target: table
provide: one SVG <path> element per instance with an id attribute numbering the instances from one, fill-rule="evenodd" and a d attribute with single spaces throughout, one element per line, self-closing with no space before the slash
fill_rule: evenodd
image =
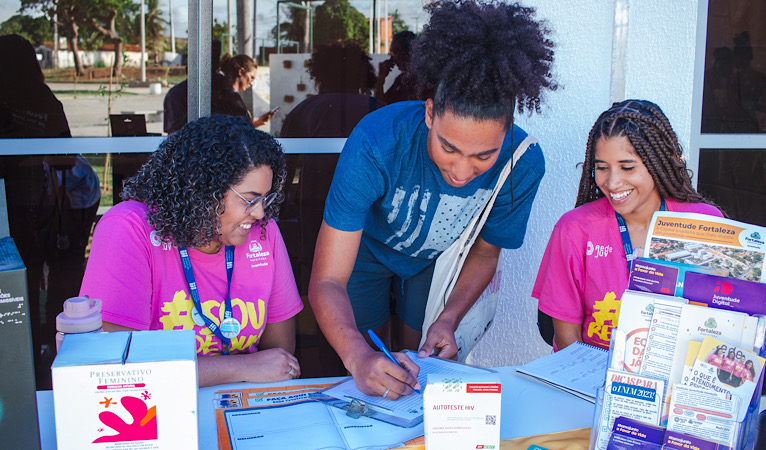
<path id="1" fill-rule="evenodd" d="M 594 405 L 571 395 L 545 385 L 515 372 L 516 366 L 492 368 L 501 376 L 502 386 L 501 439 L 505 439 L 573 429 L 591 426 Z M 201 450 L 217 449 L 217 438 L 213 399 L 215 392 L 227 389 L 240 389 L 244 388 L 306 384 L 307 379 L 299 379 L 284 382 L 265 384 L 237 383 L 201 388 L 199 392 L 199 441 Z M 43 450 L 56 450 L 55 426 L 52 391 L 39 391 L 37 395 L 41 442 Z M 315 383 L 331 383 L 344 378 L 312 378 Z"/>

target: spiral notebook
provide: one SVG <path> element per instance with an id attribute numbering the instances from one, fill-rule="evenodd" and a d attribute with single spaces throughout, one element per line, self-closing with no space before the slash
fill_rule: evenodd
<path id="1" fill-rule="evenodd" d="M 563 349 L 537 359 L 524 365 L 517 367 L 517 372 L 574 395 L 595 404 L 596 390 L 605 384 L 608 354 L 607 350 L 596 347 L 578 341 Z"/>

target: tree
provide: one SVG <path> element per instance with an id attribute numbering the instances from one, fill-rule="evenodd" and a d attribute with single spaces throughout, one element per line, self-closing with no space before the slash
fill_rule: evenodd
<path id="1" fill-rule="evenodd" d="M 402 18 L 400 14 L 397 9 L 391 14 L 392 28 L 392 35 L 402 31 L 409 31 L 409 27 Z"/>
<path id="2" fill-rule="evenodd" d="M 219 40 L 222 44 L 222 49 L 227 41 L 227 37 L 223 35 L 227 34 L 228 26 L 228 21 L 219 22 L 215 17 L 213 20 L 212 38 L 215 40 Z M 232 55 L 236 53 L 235 51 L 237 43 L 237 38 L 236 33 L 232 33 L 235 34 L 232 38 L 232 49 L 225 48 L 226 53 L 228 53 Z"/>
<path id="3" fill-rule="evenodd" d="M 286 15 L 285 21 L 280 23 L 280 41 L 291 41 L 300 43 L 309 41 L 306 38 L 307 10 L 290 6 L 280 10 L 280 14 L 284 11 Z M 272 28 L 272 36 L 276 41 L 277 35 L 277 27 Z M 310 50 L 306 48 L 299 48 L 299 50 L 310 54 Z"/>
<path id="4" fill-rule="evenodd" d="M 52 41 L 53 37 L 53 33 L 51 21 L 46 16 L 31 17 L 26 15 L 18 14 L 11 17 L 0 25 L 0 35 L 16 34 L 23 37 L 32 43 L 35 47 L 41 45 L 46 41 Z"/>
<path id="5" fill-rule="evenodd" d="M 340 42 L 349 40 L 355 42 L 363 48 L 367 48 L 369 44 L 369 25 L 364 15 L 356 9 L 346 0 L 328 0 L 316 8 L 315 19 L 314 44 L 322 44 L 336 42 Z"/>
<path id="6" fill-rule="evenodd" d="M 134 8 L 131 0 L 21 0 L 21 6 L 20 11 L 43 11 L 52 20 L 55 15 L 59 25 L 63 28 L 62 32 L 67 38 L 70 50 L 73 52 L 76 74 L 83 75 L 83 66 L 79 58 L 78 39 L 81 27 L 86 31 L 96 30 L 104 39 L 110 41 L 114 44 L 114 61 L 113 72 L 118 78 L 121 74 L 122 64 L 122 50 L 123 40 L 116 28 L 116 18 Z"/>

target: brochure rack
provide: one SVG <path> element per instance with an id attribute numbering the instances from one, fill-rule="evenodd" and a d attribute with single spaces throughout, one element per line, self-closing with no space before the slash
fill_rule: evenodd
<path id="1" fill-rule="evenodd" d="M 756 384 L 755 390 L 750 400 L 745 418 L 739 422 L 735 436 L 730 446 L 720 445 L 711 445 L 703 448 L 731 449 L 738 450 L 753 449 L 758 432 L 757 423 L 766 370 L 762 370 Z M 594 416 L 590 439 L 589 450 L 620 449 L 618 450 L 633 448 L 645 450 L 654 449 L 665 449 L 684 448 L 670 445 L 653 444 L 649 439 L 633 446 L 622 443 L 616 444 L 604 445 L 604 435 L 599 433 L 606 433 L 607 438 L 611 436 L 613 430 L 607 428 L 607 424 L 602 423 L 602 418 L 605 412 L 606 387 L 609 383 L 608 377 L 606 384 L 597 391 Z M 766 322 L 766 316 L 760 315 L 753 315 L 759 319 L 754 350 L 760 357 L 766 357 L 766 331 L 763 326 Z M 607 368 L 614 367 L 613 361 L 621 360 L 625 348 L 616 348 L 615 340 L 611 340 Z M 665 433 L 673 433 L 666 431 L 663 427 L 647 426 L 650 435 L 659 433 L 660 438 Z M 666 416 L 660 425 L 667 425 Z M 671 386 L 667 386 L 666 392 L 670 392 Z M 644 430 L 640 430 L 642 435 Z"/>

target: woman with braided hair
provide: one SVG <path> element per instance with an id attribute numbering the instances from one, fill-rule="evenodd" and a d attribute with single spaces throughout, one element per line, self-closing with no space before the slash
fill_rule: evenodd
<path id="1" fill-rule="evenodd" d="M 474 1 L 443 1 L 429 4 L 431 19 L 414 43 L 412 66 L 426 102 L 399 102 L 374 111 L 361 120 L 350 135 L 341 154 L 326 203 L 323 222 L 318 236 L 308 296 L 320 327 L 363 392 L 394 400 L 418 388 L 418 367 L 405 354 L 395 353 L 398 365 L 373 349 L 364 336 L 373 329 L 386 340 L 390 329 L 395 331 L 393 349 L 418 349 L 421 358 L 435 353 L 441 358 L 454 358 L 458 351 L 454 331 L 494 275 L 501 248 L 521 247 L 532 204 L 545 169 L 541 148 L 534 144 L 523 154 L 502 187 L 488 219 L 471 250 L 442 313 L 428 328 L 423 346 L 419 346 L 435 259 L 462 233 L 472 218 L 481 212 L 503 169 L 527 133 L 513 124 L 513 111 L 539 111 L 542 92 L 557 87 L 551 76 L 553 45 L 547 38 L 548 30 L 533 18 L 534 10 L 514 4 L 478 0 Z M 388 308 L 393 297 L 396 317 Z"/>
<path id="2" fill-rule="evenodd" d="M 643 100 L 626 100 L 615 104 L 599 116 L 589 135 L 575 209 L 566 213 L 556 224 L 544 255 L 532 295 L 539 300 L 538 309 L 554 318 L 554 350 L 562 349 L 577 340 L 608 349 L 611 331 L 617 323 L 620 297 L 627 287 L 632 259 L 643 255 L 643 246 L 653 212 L 662 210 L 700 213 L 721 217 L 721 212 L 693 188 L 677 137 L 664 113 L 656 104 Z M 620 226 L 627 227 L 626 233 L 621 233 Z"/>

